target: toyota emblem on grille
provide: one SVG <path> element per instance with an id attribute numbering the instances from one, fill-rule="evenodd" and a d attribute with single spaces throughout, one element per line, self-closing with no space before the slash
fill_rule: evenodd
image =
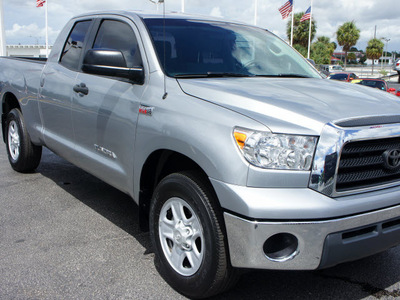
<path id="1" fill-rule="evenodd" d="M 389 170 L 395 170 L 400 168 L 400 149 L 396 148 L 397 149 L 389 149 L 384 152 L 382 156 L 383 156 L 383 163 L 385 168 Z"/>

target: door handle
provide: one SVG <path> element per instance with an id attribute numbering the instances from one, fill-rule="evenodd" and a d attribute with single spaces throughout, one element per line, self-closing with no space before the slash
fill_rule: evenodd
<path id="1" fill-rule="evenodd" d="M 88 95 L 89 91 L 89 90 L 85 83 L 81 83 L 76 85 L 73 87 L 74 92 L 79 93 L 84 95 Z"/>

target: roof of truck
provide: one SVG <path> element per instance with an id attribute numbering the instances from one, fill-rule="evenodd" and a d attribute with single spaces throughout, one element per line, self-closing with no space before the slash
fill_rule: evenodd
<path id="1" fill-rule="evenodd" d="M 120 15 L 130 17 L 139 17 L 143 19 L 157 19 L 165 17 L 167 19 L 187 19 L 196 20 L 213 21 L 226 22 L 252 26 L 251 24 L 245 23 L 238 21 L 228 20 L 220 18 L 202 15 L 187 14 L 179 12 L 166 12 L 165 15 L 161 12 L 147 11 L 137 11 L 111 10 L 106 11 L 99 11 L 82 14 L 74 17 L 77 18 L 88 16 L 101 15 Z"/>

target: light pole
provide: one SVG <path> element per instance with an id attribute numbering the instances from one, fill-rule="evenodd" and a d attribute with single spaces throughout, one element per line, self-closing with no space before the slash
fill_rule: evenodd
<path id="1" fill-rule="evenodd" d="M 391 40 L 389 39 L 385 39 L 386 43 L 386 57 L 388 54 L 388 42 Z M 389 62 L 388 61 L 388 63 L 389 63 Z"/>
<path id="2" fill-rule="evenodd" d="M 390 39 L 383 37 L 380 39 L 386 42 L 386 54 L 387 56 L 388 48 L 388 43 L 390 40 Z M 383 64 L 384 52 L 384 47 L 382 50 L 382 56 L 381 65 L 381 69 L 383 68 Z"/>

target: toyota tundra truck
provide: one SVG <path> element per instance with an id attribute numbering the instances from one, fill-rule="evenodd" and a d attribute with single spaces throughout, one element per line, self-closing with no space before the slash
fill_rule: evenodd
<path id="1" fill-rule="evenodd" d="M 155 264 L 162 277 L 177 291 L 191 298 L 203 298 L 218 294 L 232 286 L 243 269 L 314 270 L 365 257 L 398 245 L 400 241 L 400 103 L 396 97 L 378 90 L 324 79 L 313 66 L 285 42 L 267 30 L 244 24 L 200 16 L 115 11 L 80 15 L 71 19 L 59 35 L 46 62 L 16 58 L 0 58 L 1 118 L 2 132 L 11 166 L 17 172 L 31 172 L 38 167 L 44 147 L 129 195 L 139 205 L 141 226 L 149 230 L 155 256 Z"/>

